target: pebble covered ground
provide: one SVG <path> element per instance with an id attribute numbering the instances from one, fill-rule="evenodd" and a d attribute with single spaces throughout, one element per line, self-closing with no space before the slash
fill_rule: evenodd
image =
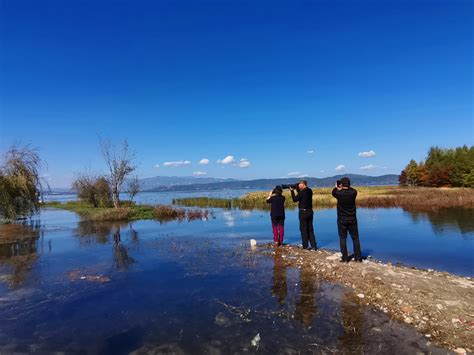
<path id="1" fill-rule="evenodd" d="M 469 277 L 462 277 L 429 269 L 423 270 L 379 262 L 369 258 L 361 262 L 340 263 L 340 254 L 325 250 L 306 250 L 293 246 L 276 247 L 271 244 L 256 247 L 256 251 L 273 256 L 276 248 L 281 249 L 282 256 L 288 266 L 292 266 L 300 268 L 309 268 L 319 279 L 334 282 L 338 282 L 353 289 L 360 303 L 377 308 L 388 314 L 394 319 L 404 322 L 413 326 L 435 344 L 451 349 L 455 353 L 463 354 L 470 353 L 474 350 L 474 280 Z"/>

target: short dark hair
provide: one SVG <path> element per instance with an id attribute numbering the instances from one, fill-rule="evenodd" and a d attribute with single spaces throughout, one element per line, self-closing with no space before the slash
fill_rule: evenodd
<path id="1" fill-rule="evenodd" d="M 342 179 L 340 180 L 343 187 L 350 187 L 350 179 L 347 177 L 342 177 L 344 178 L 340 178 Z"/>
<path id="2" fill-rule="evenodd" d="M 307 185 L 307 181 L 304 179 L 303 179 L 299 181 L 299 183 L 303 183 L 306 187 Z"/>

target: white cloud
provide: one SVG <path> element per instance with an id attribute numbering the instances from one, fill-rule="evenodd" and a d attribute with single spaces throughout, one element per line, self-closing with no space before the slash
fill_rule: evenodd
<path id="1" fill-rule="evenodd" d="M 205 158 L 201 159 L 199 162 L 199 164 L 204 165 L 210 164 L 208 163 L 210 162 L 209 159 Z"/>
<path id="2" fill-rule="evenodd" d="M 295 177 L 302 178 L 310 176 L 308 174 L 304 174 L 300 172 L 291 172 L 286 175 L 290 177 Z"/>
<path id="3" fill-rule="evenodd" d="M 181 160 L 179 161 L 173 161 L 165 162 L 164 161 L 163 166 L 172 167 L 177 167 L 186 165 L 190 165 L 192 163 L 188 160 Z"/>
<path id="4" fill-rule="evenodd" d="M 221 160 L 218 160 L 217 163 L 225 165 L 230 164 L 235 162 L 235 160 L 233 156 L 231 155 L 226 156 L 224 159 Z"/>
<path id="5" fill-rule="evenodd" d="M 316 152 L 313 150 L 309 150 L 308 149 L 307 154 L 312 155 Z"/>
<path id="6" fill-rule="evenodd" d="M 161 165 L 157 164 L 156 163 L 155 168 L 159 168 L 159 166 Z"/>
<path id="7" fill-rule="evenodd" d="M 368 164 L 370 165 L 363 166 L 359 169 L 363 170 L 367 170 L 382 169 L 386 169 L 386 167 L 382 167 L 372 164 Z"/>
<path id="8" fill-rule="evenodd" d="M 371 150 L 370 151 L 360 152 L 358 154 L 359 157 L 367 158 L 370 157 L 374 157 L 376 155 L 375 151 Z"/>
<path id="9" fill-rule="evenodd" d="M 344 171 L 346 167 L 344 167 L 346 166 L 341 164 L 339 165 L 334 169 L 339 172 L 340 172 Z"/>
<path id="10" fill-rule="evenodd" d="M 200 176 L 207 175 L 207 173 L 202 171 L 197 171 L 193 172 L 193 175 L 196 176 Z"/>
<path id="11" fill-rule="evenodd" d="M 239 160 L 241 161 L 236 165 L 240 168 L 246 168 L 250 167 L 251 164 L 249 160 L 245 158 L 243 158 Z"/>

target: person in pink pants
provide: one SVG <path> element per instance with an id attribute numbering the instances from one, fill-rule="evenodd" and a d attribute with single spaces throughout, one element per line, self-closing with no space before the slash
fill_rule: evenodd
<path id="1" fill-rule="evenodd" d="M 282 189 L 280 186 L 276 186 L 269 194 L 266 200 L 267 203 L 271 204 L 271 211 L 270 215 L 271 217 L 272 225 L 274 240 L 274 244 L 280 246 L 283 244 L 284 232 L 285 208 L 285 198 L 282 194 Z"/>

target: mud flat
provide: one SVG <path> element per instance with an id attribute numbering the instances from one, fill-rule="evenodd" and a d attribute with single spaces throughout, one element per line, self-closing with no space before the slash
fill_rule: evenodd
<path id="1" fill-rule="evenodd" d="M 274 247 L 273 245 L 263 245 L 258 247 L 257 251 L 270 256 L 280 252 L 285 263 L 289 266 L 308 269 L 321 280 L 337 282 L 353 289 L 360 304 L 371 306 L 381 310 L 395 319 L 412 325 L 435 344 L 451 349 L 456 353 L 471 353 L 474 349 L 474 280 L 469 277 L 462 277 L 447 273 L 433 270 L 423 270 L 384 263 L 369 259 L 361 263 L 352 262 L 348 263 L 340 263 L 340 254 L 324 250 L 309 251 L 293 246 Z"/>

